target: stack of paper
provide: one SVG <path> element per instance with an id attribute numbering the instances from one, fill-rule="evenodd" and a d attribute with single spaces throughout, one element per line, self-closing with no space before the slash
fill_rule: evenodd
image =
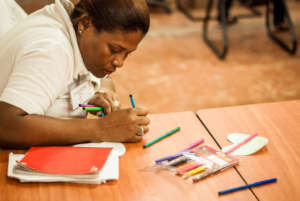
<path id="1" fill-rule="evenodd" d="M 8 176 L 14 178 L 18 179 L 22 182 L 70 182 L 81 183 L 98 184 L 106 182 L 108 180 L 117 180 L 119 177 L 119 156 L 125 153 L 125 148 L 123 144 L 119 143 L 89 143 L 73 146 L 75 147 L 52 147 L 32 148 L 25 154 L 27 155 L 10 153 L 9 157 Z M 91 147 L 89 148 L 83 148 L 85 147 Z"/>

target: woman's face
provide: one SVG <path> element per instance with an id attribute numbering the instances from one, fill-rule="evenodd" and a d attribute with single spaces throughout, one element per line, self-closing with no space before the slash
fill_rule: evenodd
<path id="1" fill-rule="evenodd" d="M 94 26 L 89 26 L 87 29 L 83 30 L 81 34 L 78 34 L 78 42 L 82 57 L 85 64 L 88 70 L 98 77 L 103 77 L 107 74 L 111 74 L 118 68 L 122 67 L 127 56 L 132 52 L 137 49 L 138 44 L 142 40 L 144 36 L 141 31 L 126 31 L 119 29 L 112 32 L 97 32 Z"/>

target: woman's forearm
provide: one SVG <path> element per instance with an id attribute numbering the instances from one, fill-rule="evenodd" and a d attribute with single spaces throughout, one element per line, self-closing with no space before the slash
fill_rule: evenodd
<path id="1" fill-rule="evenodd" d="M 149 120 L 146 116 L 148 113 L 147 109 L 137 108 L 129 108 L 116 111 L 99 119 L 74 119 L 66 120 L 38 115 L 29 115 L 21 109 L 6 103 L 0 102 L 0 146 L 8 148 L 26 148 L 31 146 L 44 145 L 67 145 L 85 142 L 97 142 L 101 141 L 122 142 L 136 142 L 141 140 L 143 136 L 137 135 L 143 125 L 144 132 L 148 131 Z"/>
<path id="2" fill-rule="evenodd" d="M 95 141 L 97 137 L 95 135 L 93 129 L 96 120 L 79 119 L 75 119 L 65 120 L 42 116 L 36 115 L 28 115 L 24 116 L 20 116 L 10 117 L 5 117 L 8 119 L 1 119 L 1 122 L 6 122 L 0 126 L 0 146 L 4 147 L 15 148 L 24 148 L 37 145 L 65 145 L 78 143 L 91 141 Z M 98 141 L 101 141 L 100 136 Z"/>

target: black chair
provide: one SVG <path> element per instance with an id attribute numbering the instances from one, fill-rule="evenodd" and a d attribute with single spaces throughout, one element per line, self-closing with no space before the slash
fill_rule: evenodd
<path id="1" fill-rule="evenodd" d="M 292 46 L 291 47 L 286 43 L 284 42 L 278 37 L 272 31 L 270 24 L 271 24 L 270 21 L 270 0 L 267 0 L 267 7 L 266 22 L 266 26 L 268 34 L 271 38 L 273 40 L 278 44 L 285 50 L 292 55 L 293 55 L 296 53 L 297 49 L 297 42 L 296 35 L 294 29 L 293 23 L 290 17 L 289 13 L 285 0 L 283 0 L 284 8 L 284 15 L 286 19 L 289 26 L 289 32 Z"/>
<path id="2" fill-rule="evenodd" d="M 222 43 L 222 48 L 218 49 L 217 45 L 211 40 L 208 37 L 208 32 L 209 20 L 212 18 L 210 17 L 213 1 L 214 0 L 209 0 L 206 9 L 206 15 L 204 19 L 203 28 L 203 38 L 204 40 L 217 56 L 220 59 L 225 59 L 226 56 L 228 51 L 228 44 L 227 27 L 225 13 L 225 0 L 220 0 L 218 1 L 222 1 L 221 11 L 221 21 L 222 37 L 223 45 Z M 270 22 L 270 14 L 271 16 L 270 7 L 270 0 L 267 0 L 266 7 L 266 26 L 268 33 L 268 34 L 271 38 L 273 40 L 289 53 L 293 55 L 296 53 L 297 47 L 297 42 L 292 21 L 290 17 L 288 9 L 284 0 L 284 11 L 285 9 L 284 15 L 287 21 L 289 26 L 288 28 L 289 30 L 292 47 L 291 47 L 286 43 L 285 43 L 271 31 Z"/>
<path id="3" fill-rule="evenodd" d="M 147 4 L 151 6 L 157 6 L 162 8 L 167 12 L 165 13 L 169 13 L 169 15 L 172 11 L 172 10 L 169 4 L 164 0 L 146 0 Z"/>
<path id="4" fill-rule="evenodd" d="M 180 11 L 188 18 L 193 21 L 204 21 L 205 17 L 201 16 L 197 16 L 193 15 L 190 13 L 188 8 L 184 7 L 181 0 L 176 0 L 176 4 L 179 10 Z M 245 7 L 251 11 L 251 13 L 249 14 L 242 14 L 235 16 L 238 20 L 238 18 L 243 18 L 254 17 L 261 16 L 261 12 L 256 9 L 255 6 L 249 5 L 248 5 L 241 0 L 240 0 L 241 4 L 245 6 Z M 216 19 L 216 17 L 213 17 L 209 19 Z"/>
<path id="5" fill-rule="evenodd" d="M 211 13 L 214 1 L 215 0 L 208 0 L 206 8 L 204 17 L 194 16 L 187 9 L 183 7 L 180 0 L 176 0 L 179 10 L 183 12 L 190 20 L 195 21 L 203 21 L 203 38 L 206 44 L 209 46 L 219 59 L 225 59 L 229 48 L 227 30 L 227 26 L 225 12 L 225 0 L 217 0 L 221 2 L 220 11 L 220 21 L 222 36 L 222 43 L 220 48 L 218 48 L 217 44 L 208 37 L 209 33 L 209 24 L 210 20 L 216 19 L 216 17 L 211 17 Z M 291 47 L 286 43 L 279 38 L 271 29 L 270 22 L 270 16 L 272 12 L 270 12 L 270 0 L 265 0 L 266 8 L 266 26 L 268 34 L 271 38 L 273 40 L 278 44 L 286 51 L 292 55 L 296 54 L 297 47 L 297 43 L 296 36 L 291 18 L 290 17 L 288 9 L 284 0 L 284 10 L 285 10 L 284 14 L 289 26 L 288 28 L 289 34 L 290 32 Z M 243 14 L 235 16 L 236 18 L 240 18 L 257 17 L 262 15 L 255 7 L 249 6 L 245 6 L 252 12 L 249 14 Z"/>

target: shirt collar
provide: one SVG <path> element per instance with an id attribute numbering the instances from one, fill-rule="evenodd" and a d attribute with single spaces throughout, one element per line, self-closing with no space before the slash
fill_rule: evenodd
<path id="1" fill-rule="evenodd" d="M 79 74 L 89 74 L 89 72 L 86 67 L 83 61 L 81 53 L 77 42 L 77 38 L 73 25 L 71 21 L 70 16 L 74 8 L 74 7 L 73 3 L 68 0 L 55 0 L 55 4 L 63 22 L 64 23 L 66 28 L 69 35 L 69 39 L 73 49 L 74 63 L 74 71 L 73 78 L 77 78 Z"/>

